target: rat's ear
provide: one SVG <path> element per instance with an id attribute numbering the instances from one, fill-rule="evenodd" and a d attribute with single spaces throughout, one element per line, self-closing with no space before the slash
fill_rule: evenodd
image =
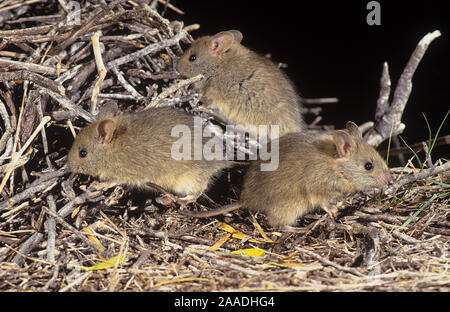
<path id="1" fill-rule="evenodd" d="M 346 128 L 353 137 L 360 139 L 362 139 L 362 134 L 360 130 L 356 124 L 351 121 L 348 121 L 346 125 Z"/>
<path id="2" fill-rule="evenodd" d="M 114 132 L 116 128 L 116 125 L 114 121 L 110 119 L 104 119 L 106 120 L 101 120 L 98 124 L 96 128 L 98 137 L 101 144 L 109 144 L 113 136 Z"/>
<path id="3" fill-rule="evenodd" d="M 235 41 L 239 43 L 242 41 L 243 37 L 243 36 L 241 32 L 237 30 L 229 30 L 228 32 L 232 33 L 234 38 L 234 42 Z"/>
<path id="4" fill-rule="evenodd" d="M 333 136 L 333 140 L 335 144 L 338 153 L 341 158 L 350 158 L 354 152 L 355 144 L 354 140 L 350 134 L 342 130 L 338 130 L 334 132 Z"/>
<path id="5" fill-rule="evenodd" d="M 210 39 L 209 44 L 209 53 L 213 56 L 218 56 L 229 50 L 229 49 L 234 41 L 240 42 L 241 39 L 242 41 L 242 35 L 239 31 L 235 30 L 220 32 L 219 32 Z"/>

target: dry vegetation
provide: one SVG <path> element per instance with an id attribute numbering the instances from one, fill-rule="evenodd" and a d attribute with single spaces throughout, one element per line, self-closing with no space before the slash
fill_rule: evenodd
<path id="1" fill-rule="evenodd" d="M 298 223 L 299 233 L 278 232 L 267 225 L 263 216 L 241 210 L 225 216 L 199 220 L 178 215 L 177 204 L 164 197 L 130 191 L 119 186 L 99 185 L 90 177 L 70 175 L 63 164 L 73 138 L 71 134 L 95 119 L 98 109 L 118 102 L 120 111 L 136 111 L 147 106 L 178 105 L 199 114 L 194 108 L 200 99 L 174 71 L 173 62 L 181 51 L 180 42 L 189 43 L 192 38 L 187 32 L 197 27 L 167 20 L 160 15 L 164 10 L 177 9 L 157 1 L 80 1 L 78 8 L 73 2 L 12 0 L 0 2 L 0 99 L 1 127 L 0 186 L 2 198 L 0 204 L 0 291 L 273 291 L 446 291 L 450 290 L 449 255 L 449 173 L 447 160 L 427 161 L 429 169 L 420 172 L 409 161 L 406 167 L 393 170 L 398 182 L 389 189 L 372 195 L 362 194 L 346 199 L 336 222 L 321 212 L 308 215 Z M 395 103 L 389 104 L 390 83 L 385 65 L 378 111 L 371 132 L 377 145 L 387 137 L 381 121 L 389 120 L 399 134 L 405 126 L 400 123 L 401 112 L 391 119 L 381 119 Z M 223 179 L 223 189 L 212 194 L 215 204 L 204 198 L 200 201 L 210 208 L 238 198 L 240 170 L 226 173 Z M 308 110 L 320 116 L 320 107 Z M 401 104 L 406 105 L 408 91 Z M 418 216 L 410 217 L 421 208 Z"/>

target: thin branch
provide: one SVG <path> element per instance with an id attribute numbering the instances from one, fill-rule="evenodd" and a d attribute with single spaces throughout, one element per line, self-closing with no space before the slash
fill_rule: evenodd
<path id="1" fill-rule="evenodd" d="M 387 101 L 390 91 L 390 81 L 387 63 L 383 64 L 383 72 L 381 80 L 381 85 L 380 96 L 377 104 L 381 106 L 376 108 L 376 123 L 373 129 L 365 135 L 365 139 L 370 145 L 377 146 L 382 142 L 388 138 L 391 133 L 395 136 L 402 133 L 406 126 L 400 121 L 412 88 L 412 78 L 421 60 L 432 41 L 442 34 L 437 30 L 424 36 L 420 41 L 411 56 L 397 84 L 391 105 L 388 107 Z"/>
<path id="2" fill-rule="evenodd" d="M 91 115 L 97 115 L 98 111 L 97 110 L 97 99 L 104 79 L 107 73 L 107 71 L 104 65 L 101 54 L 99 39 L 100 33 L 96 32 L 91 37 L 94 54 L 98 72 L 98 77 L 95 83 L 92 91 L 90 111 Z"/>

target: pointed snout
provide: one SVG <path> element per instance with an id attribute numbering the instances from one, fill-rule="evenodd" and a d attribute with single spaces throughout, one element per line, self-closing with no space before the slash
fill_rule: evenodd
<path id="1" fill-rule="evenodd" d="M 390 184 L 392 183 L 392 179 L 389 173 L 380 173 L 377 177 L 377 181 L 381 187 L 385 185 Z"/>

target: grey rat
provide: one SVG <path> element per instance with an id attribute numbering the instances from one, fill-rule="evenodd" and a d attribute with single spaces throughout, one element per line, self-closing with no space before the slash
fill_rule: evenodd
<path id="1" fill-rule="evenodd" d="M 195 198 L 202 192 L 206 190 L 214 178 L 221 170 L 232 166 L 234 162 L 218 160 L 177 160 L 172 157 L 172 145 L 180 139 L 171 135 L 172 128 L 178 125 L 184 125 L 190 128 L 192 138 L 193 136 L 194 118 L 185 112 L 170 108 L 152 108 L 142 112 L 126 114 L 100 120 L 81 130 L 77 136 L 68 154 L 68 165 L 71 171 L 98 177 L 102 180 L 144 188 L 148 186 L 157 185 L 180 196 L 186 196 L 190 199 Z M 193 151 L 194 145 L 191 140 L 191 145 Z"/>
<path id="2" fill-rule="evenodd" d="M 318 207 L 324 209 L 330 216 L 335 217 L 337 208 L 331 204 L 332 200 L 351 193 L 375 187 L 380 187 L 391 182 L 389 170 L 385 162 L 375 150 L 363 140 L 360 130 L 353 122 L 347 122 L 346 130 L 337 130 L 333 134 L 313 135 L 302 133 L 289 133 L 279 138 L 279 164 L 278 169 L 271 171 L 260 171 L 261 160 L 253 161 L 245 175 L 241 195 L 240 202 L 205 212 L 182 211 L 183 215 L 195 217 L 208 217 L 231 211 L 242 207 L 265 213 L 270 224 L 276 227 L 288 227 L 296 222 L 297 218 Z"/>
<path id="3" fill-rule="evenodd" d="M 300 132 L 306 127 L 302 118 L 299 97 L 291 81 L 282 71 L 267 58 L 256 53 L 240 44 L 243 37 L 242 33 L 236 30 L 218 32 L 215 36 L 205 36 L 198 39 L 184 52 L 177 64 L 177 71 L 189 78 L 203 73 L 205 79 L 194 84 L 195 88 L 201 92 L 207 107 L 218 111 L 219 115 L 229 124 L 246 126 L 257 125 L 279 125 L 279 136 L 291 132 Z M 272 139 L 277 137 L 272 135 Z"/>

